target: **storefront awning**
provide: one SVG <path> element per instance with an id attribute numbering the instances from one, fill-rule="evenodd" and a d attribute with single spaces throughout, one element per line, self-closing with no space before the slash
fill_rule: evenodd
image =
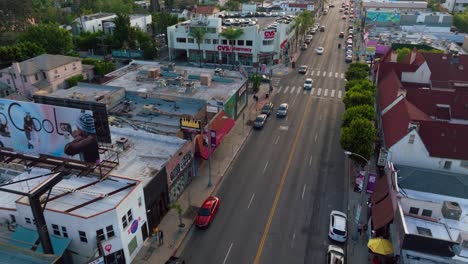
<path id="1" fill-rule="evenodd" d="M 372 208 L 372 216 L 373 230 L 376 230 L 381 228 L 387 225 L 388 224 L 393 220 L 394 216 L 394 209 L 393 207 L 391 195 L 387 195 L 383 200 L 378 203 L 373 205 Z"/>
<path id="2" fill-rule="evenodd" d="M 380 202 L 389 192 L 389 188 L 387 179 L 384 175 L 384 177 L 378 179 L 376 184 L 374 192 L 371 197 L 371 202 L 374 204 L 376 204 Z"/>
<path id="3" fill-rule="evenodd" d="M 211 148 L 211 154 L 217 148 L 224 138 L 230 131 L 234 127 L 235 123 L 234 119 L 228 117 L 224 111 L 224 109 L 217 114 L 207 126 L 208 130 L 212 132 L 212 130 L 216 132 L 215 146 Z M 209 155 L 210 155 L 209 150 L 209 146 L 207 146 L 205 142 L 204 137 L 199 136 L 196 138 L 197 142 L 197 150 L 200 156 L 205 159 L 208 159 Z M 207 137 L 208 141 L 211 142 L 210 133 L 211 132 L 207 132 L 205 137 Z"/>

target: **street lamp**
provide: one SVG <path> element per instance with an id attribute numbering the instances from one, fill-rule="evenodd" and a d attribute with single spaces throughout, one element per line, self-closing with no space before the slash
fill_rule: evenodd
<path id="1" fill-rule="evenodd" d="M 348 156 L 356 156 L 362 159 L 366 162 L 366 172 L 364 176 L 363 185 L 360 195 L 360 199 L 359 203 L 355 205 L 356 210 L 355 215 L 355 225 L 353 225 L 352 239 L 353 241 L 357 241 L 359 236 L 358 233 L 358 226 L 360 225 L 361 215 L 361 210 L 364 204 L 365 196 L 367 185 L 369 174 L 369 170 L 370 162 L 366 158 L 359 154 L 344 150 L 344 154 Z"/>
<path id="2" fill-rule="evenodd" d="M 205 136 L 207 136 L 208 145 L 209 149 L 208 160 L 208 169 L 209 169 L 208 173 L 209 175 L 208 182 L 207 186 L 208 188 L 212 186 L 211 166 L 211 156 L 212 152 L 211 143 L 211 134 L 206 135 L 208 134 L 206 133 L 210 133 L 210 130 L 209 130 L 205 128 L 204 133 L 205 131 Z"/>

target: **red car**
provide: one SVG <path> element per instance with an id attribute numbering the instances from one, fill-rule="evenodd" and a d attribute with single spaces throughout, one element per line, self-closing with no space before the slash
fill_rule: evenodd
<path id="1" fill-rule="evenodd" d="M 204 202 L 198 212 L 198 214 L 196 218 L 196 226 L 199 227 L 208 227 L 212 221 L 219 207 L 219 198 L 214 196 L 209 196 Z"/>

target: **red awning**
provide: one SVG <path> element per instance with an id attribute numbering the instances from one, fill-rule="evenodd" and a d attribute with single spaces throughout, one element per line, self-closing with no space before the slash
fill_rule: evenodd
<path id="1" fill-rule="evenodd" d="M 393 220 L 394 216 L 394 212 L 391 195 L 387 195 L 382 201 L 372 206 L 372 217 L 373 229 L 376 230 L 381 228 L 385 226 L 391 222 Z"/>
<path id="2" fill-rule="evenodd" d="M 389 193 L 389 189 L 387 177 L 385 176 L 377 180 L 375 190 L 371 197 L 371 202 L 374 204 L 378 203 Z"/>
<path id="3" fill-rule="evenodd" d="M 227 134 L 228 134 L 235 124 L 234 119 L 228 117 L 223 109 L 216 115 L 206 127 L 211 131 L 212 130 L 216 131 L 216 146 L 211 148 L 211 154 L 217 148 Z M 203 159 L 208 159 L 209 155 L 209 146 L 205 146 L 203 137 L 199 136 L 196 139 L 197 148 L 196 150 Z M 207 133 L 208 140 L 210 140 L 210 133 Z"/>

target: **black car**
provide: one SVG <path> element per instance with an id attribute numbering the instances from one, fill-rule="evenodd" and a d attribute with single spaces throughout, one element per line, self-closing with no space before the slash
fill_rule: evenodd
<path id="1" fill-rule="evenodd" d="M 182 259 L 178 257 L 172 256 L 171 256 L 168 261 L 165 262 L 165 264 L 185 264 L 186 262 Z"/>
<path id="2" fill-rule="evenodd" d="M 273 103 L 269 102 L 267 103 L 262 107 L 261 112 L 263 114 L 265 114 L 269 116 L 273 110 Z"/>

